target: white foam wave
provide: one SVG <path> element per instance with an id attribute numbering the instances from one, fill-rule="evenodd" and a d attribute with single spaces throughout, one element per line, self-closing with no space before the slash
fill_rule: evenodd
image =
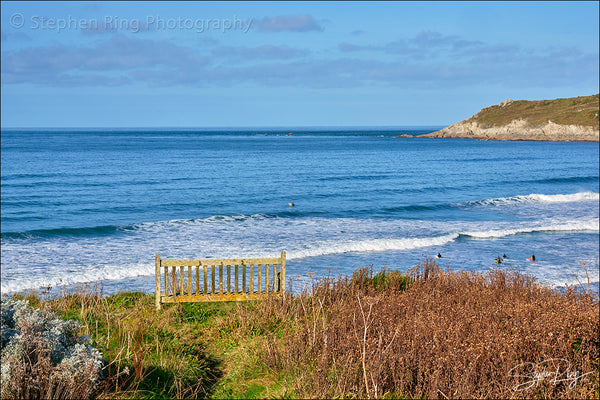
<path id="1" fill-rule="evenodd" d="M 472 204 L 491 205 L 495 206 L 519 203 L 565 203 L 574 202 L 597 201 L 600 199 L 600 194 L 592 192 L 578 192 L 580 193 L 566 194 L 558 194 L 554 195 L 536 194 L 522 195 L 509 197 L 495 198 L 472 202 L 468 202 L 467 204 Z"/>
<path id="2" fill-rule="evenodd" d="M 345 241 L 329 243 L 311 247 L 304 249 L 300 249 L 289 252 L 289 258 L 292 259 L 348 253 L 351 252 L 372 252 L 385 251 L 406 250 L 434 246 L 440 246 L 450 242 L 458 238 L 459 234 L 449 234 L 441 236 L 422 238 L 386 239 L 377 239 L 357 241 Z"/>
<path id="3" fill-rule="evenodd" d="M 29 290 L 43 288 L 59 288 L 63 286 L 69 286 L 104 281 L 116 281 L 129 278 L 143 276 L 149 276 L 154 274 L 154 265 L 150 263 L 145 264 L 117 265 L 109 265 L 99 266 L 95 268 L 85 267 L 73 267 L 69 273 L 57 274 L 46 273 L 42 274 L 32 274 L 26 279 L 2 279 L 1 290 L 2 293 L 12 293 L 23 292 Z"/>
<path id="4" fill-rule="evenodd" d="M 295 218 L 276 217 L 258 215 L 150 222 L 136 225 L 112 235 L 97 236 L 2 239 L 1 254 L 1 292 L 8 293 L 49 286 L 70 285 L 101 280 L 117 282 L 121 280 L 154 274 L 153 255 L 159 253 L 164 258 L 190 258 L 277 257 L 281 250 L 286 250 L 289 260 L 301 260 L 305 258 L 350 253 L 361 253 L 393 251 L 407 251 L 452 243 L 462 234 L 477 239 L 490 239 L 530 232 L 598 232 L 599 218 L 564 219 L 552 218 L 529 222 L 449 221 L 331 218 L 317 217 Z M 309 260 L 298 263 L 310 264 Z"/>
<path id="5" fill-rule="evenodd" d="M 585 264 L 585 268 L 582 262 L 577 265 L 565 266 L 567 265 L 554 265 L 552 264 L 540 266 L 537 271 L 537 275 L 542 276 L 540 280 L 543 283 L 554 287 L 575 286 L 580 286 L 587 290 L 588 283 L 592 287 L 600 282 L 600 273 L 598 270 L 596 261 L 588 260 Z"/>
<path id="6" fill-rule="evenodd" d="M 35 273 L 30 270 L 30 279 L 3 279 L 1 286 L 2 293 L 20 292 L 36 288 L 69 286 L 91 282 L 104 281 L 113 281 L 142 276 L 150 276 L 154 274 L 154 265 L 150 263 L 137 263 L 127 265 L 77 266 L 73 267 L 66 273 Z M 289 260 L 311 257 L 332 255 L 353 252 L 373 252 L 382 251 L 405 250 L 443 245 L 457 239 L 458 233 L 434 237 L 395 239 L 380 239 L 345 241 L 333 241 L 312 244 L 300 249 L 292 249 L 286 253 Z M 238 257 L 241 255 L 235 253 L 230 250 L 222 253 L 221 257 Z M 243 254 L 250 257 L 264 256 L 265 253 L 248 252 Z"/>
<path id="7" fill-rule="evenodd" d="M 515 228 L 498 229 L 481 231 L 467 231 L 463 233 L 464 235 L 479 239 L 499 238 L 523 233 L 544 232 L 599 232 L 599 220 L 597 219 L 587 221 L 572 221 L 560 223 L 526 226 Z"/>
<path id="8" fill-rule="evenodd" d="M 580 193 L 569 194 L 561 195 L 563 194 L 551 195 L 535 194 L 531 194 L 525 197 L 532 201 L 547 203 L 563 203 L 570 202 L 593 201 L 598 201 L 600 198 L 600 194 L 591 192 L 578 192 Z"/>

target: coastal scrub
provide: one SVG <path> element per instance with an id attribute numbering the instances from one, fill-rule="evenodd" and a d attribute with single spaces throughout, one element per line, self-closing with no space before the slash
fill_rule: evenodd
<path id="1" fill-rule="evenodd" d="M 40 398 L 91 398 L 103 376 L 103 361 L 101 353 L 95 348 L 89 345 L 90 337 L 79 335 L 80 324 L 74 320 L 65 320 L 57 318 L 54 314 L 32 308 L 26 300 L 6 299 L 1 302 L 1 345 L 0 350 L 2 359 L 1 378 L 1 395 L 3 399 Z"/>
<path id="2" fill-rule="evenodd" d="M 104 357 L 104 378 L 93 396 L 100 398 L 427 398 L 595 398 L 599 396 L 600 351 L 599 302 L 596 294 L 573 287 L 559 290 L 540 285 L 534 277 L 509 268 L 492 269 L 484 273 L 459 271 L 440 268 L 433 259 L 427 259 L 406 273 L 386 269 L 376 272 L 370 267 L 358 269 L 352 276 L 316 278 L 306 290 L 259 301 L 232 303 L 181 303 L 164 306 L 161 311 L 155 311 L 153 296 L 141 293 L 122 293 L 104 297 L 102 290 L 83 288 L 78 292 L 50 299 L 29 296 L 30 303 L 68 318 L 76 318 Z M 38 374 L 33 367 L 24 372 L 30 382 Z M 3 330 L 3 344 L 12 333 Z M 13 310 L 25 305 L 13 300 Z"/>

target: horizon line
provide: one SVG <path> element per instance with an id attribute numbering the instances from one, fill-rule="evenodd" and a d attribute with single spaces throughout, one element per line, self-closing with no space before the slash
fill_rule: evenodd
<path id="1" fill-rule="evenodd" d="M 295 125 L 274 125 L 234 126 L 69 126 L 0 126 L 0 130 L 26 130 L 47 129 L 51 130 L 62 129 L 74 130 L 97 129 L 130 129 L 152 129 L 156 130 L 163 129 L 250 129 L 322 129 L 324 128 L 363 129 L 367 128 L 376 129 L 423 128 L 432 128 L 445 127 L 449 125 L 439 125 L 436 124 L 432 125 Z"/>

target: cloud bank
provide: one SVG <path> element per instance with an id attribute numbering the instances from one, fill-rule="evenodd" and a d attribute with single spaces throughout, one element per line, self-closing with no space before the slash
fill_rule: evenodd
<path id="1" fill-rule="evenodd" d="M 598 53 L 586 53 L 574 48 L 561 47 L 540 49 L 509 43 L 487 43 L 432 31 L 423 31 L 411 37 L 400 38 L 383 43 L 342 42 L 328 51 L 320 52 L 292 46 L 268 44 L 256 46 L 225 46 L 216 41 L 193 45 L 178 44 L 168 40 L 153 40 L 134 35 L 115 34 L 80 46 L 54 45 L 32 47 L 2 52 L 2 85 L 29 83 L 48 86 L 124 86 L 134 84 L 144 84 L 151 87 L 182 86 L 211 87 L 229 87 L 241 84 L 252 84 L 270 87 L 288 86 L 293 87 L 330 88 L 381 85 L 409 88 L 454 88 L 472 85 L 498 85 L 512 87 L 564 87 L 598 82 Z M 311 16 L 306 16 L 264 18 L 258 25 L 259 29 L 277 31 L 319 30 Z"/>

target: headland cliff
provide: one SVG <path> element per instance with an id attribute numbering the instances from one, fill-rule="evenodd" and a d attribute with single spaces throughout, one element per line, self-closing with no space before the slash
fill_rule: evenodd
<path id="1" fill-rule="evenodd" d="M 438 131 L 424 135 L 420 137 L 455 138 L 469 138 L 483 140 L 527 140 L 550 141 L 599 141 L 599 94 L 589 96 L 533 101 L 508 99 L 500 104 L 484 108 L 476 114 L 469 118 Z"/>

